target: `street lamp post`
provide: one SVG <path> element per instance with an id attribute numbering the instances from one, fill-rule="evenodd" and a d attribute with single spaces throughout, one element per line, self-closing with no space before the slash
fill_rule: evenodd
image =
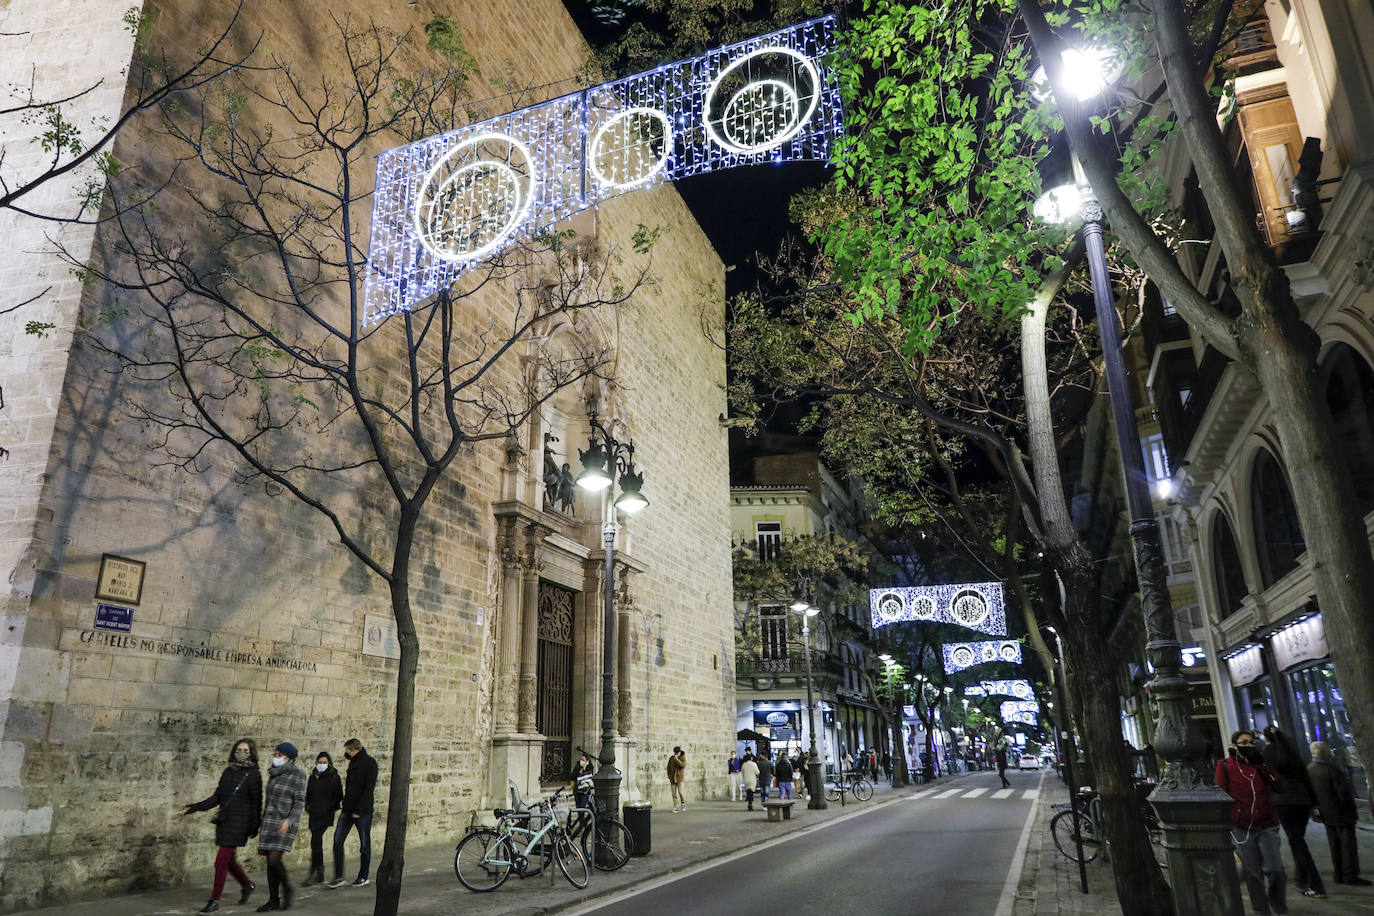
<path id="1" fill-rule="evenodd" d="M 901 742 L 901 720 L 897 714 L 898 707 L 894 700 L 894 683 L 901 671 L 901 665 L 889 655 L 879 655 L 885 666 L 885 676 L 890 715 L 889 760 L 891 764 L 891 787 L 895 789 L 898 785 L 898 777 L 897 754 L 905 754 Z"/>
<path id="2" fill-rule="evenodd" d="M 806 602 L 799 600 L 791 605 L 792 610 L 802 614 L 807 694 L 807 702 L 809 737 L 810 742 L 807 763 L 808 809 L 824 809 L 828 806 L 825 798 L 822 766 L 816 741 L 815 710 L 809 636 L 809 620 L 819 613 L 819 609 L 811 606 Z"/>
<path id="3" fill-rule="evenodd" d="M 622 443 L 612 435 L 599 420 L 594 404 L 589 411 L 590 439 L 588 449 L 579 456 L 584 469 L 577 479 L 578 486 L 593 492 L 604 492 L 603 510 L 605 519 L 602 531 L 604 548 L 603 597 L 604 602 L 601 743 L 598 760 L 600 767 L 592 777 L 599 815 L 604 818 L 617 817 L 619 810 L 619 793 L 622 775 L 615 765 L 615 717 L 614 670 L 616 657 L 613 570 L 614 548 L 619 526 L 616 520 L 617 510 L 632 514 L 646 507 L 649 501 L 642 496 L 643 474 L 635 470 L 633 440 Z M 615 498 L 617 484 L 622 493 Z"/>
<path id="4" fill-rule="evenodd" d="M 1186 680 L 1182 677 L 1180 646 L 1167 587 L 1157 522 L 1152 510 L 1138 427 L 1127 384 L 1120 331 L 1112 294 L 1102 230 L 1102 209 L 1085 180 L 1074 156 L 1074 186 L 1052 189 L 1036 207 L 1038 215 L 1068 217 L 1064 203 L 1077 197 L 1103 355 L 1104 370 L 1125 485 L 1132 543 L 1147 641 L 1146 653 L 1155 675 L 1146 687 L 1158 703 L 1159 712 L 1154 749 L 1167 762 L 1149 799 L 1163 826 L 1175 907 L 1179 916 L 1210 914 L 1240 914 L 1243 910 L 1228 823 L 1231 798 L 1208 780 L 1204 740 L 1192 720 Z M 1077 105 L 1091 98 L 1082 89 L 1091 84 L 1105 89 L 1106 79 L 1095 82 L 1075 78 L 1080 90 Z"/>

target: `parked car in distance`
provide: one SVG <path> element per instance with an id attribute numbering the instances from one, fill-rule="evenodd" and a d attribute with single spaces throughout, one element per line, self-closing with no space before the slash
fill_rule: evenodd
<path id="1" fill-rule="evenodd" d="M 1018 770 L 1028 770 L 1026 769 L 1037 770 L 1040 768 L 1040 759 L 1033 755 L 1024 754 L 1019 757 Z"/>

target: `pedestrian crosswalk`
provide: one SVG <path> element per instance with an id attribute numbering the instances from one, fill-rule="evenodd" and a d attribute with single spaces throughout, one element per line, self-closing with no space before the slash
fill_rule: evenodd
<path id="1" fill-rule="evenodd" d="M 949 799 L 953 798 L 970 799 L 976 799 L 985 795 L 990 799 L 1001 800 L 1015 798 L 1030 800 L 1036 799 L 1039 794 L 1039 789 L 1019 789 L 1009 788 L 992 791 L 986 787 L 976 788 L 959 787 L 940 790 L 935 788 L 923 790 L 908 797 L 913 800 L 924 799 Z"/>

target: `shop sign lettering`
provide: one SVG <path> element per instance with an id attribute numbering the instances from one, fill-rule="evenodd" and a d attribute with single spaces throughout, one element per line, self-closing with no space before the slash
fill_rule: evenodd
<path id="1" fill-rule="evenodd" d="M 1239 653 L 1227 659 L 1228 669 L 1233 686 L 1238 687 L 1244 686 L 1260 678 L 1264 673 L 1263 662 L 1260 645 L 1251 646 Z"/>
<path id="2" fill-rule="evenodd" d="M 1272 636 L 1271 643 L 1276 661 L 1281 671 L 1304 662 L 1325 658 L 1329 653 L 1321 617 L 1319 614 L 1287 627 Z"/>

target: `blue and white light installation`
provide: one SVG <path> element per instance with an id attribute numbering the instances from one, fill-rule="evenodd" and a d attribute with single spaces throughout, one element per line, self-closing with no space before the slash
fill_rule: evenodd
<path id="1" fill-rule="evenodd" d="M 945 674 L 953 674 L 978 665 L 999 661 L 1019 664 L 1022 660 L 1021 643 L 1014 640 L 942 644 L 942 651 Z"/>
<path id="2" fill-rule="evenodd" d="M 899 622 L 924 622 L 953 624 L 993 635 L 1007 635 L 1003 591 L 1001 581 L 949 585 L 880 588 L 870 590 L 871 621 L 875 628 Z"/>
<path id="3" fill-rule="evenodd" d="M 1034 701 L 1004 701 L 1000 707 L 1001 718 L 1005 722 L 1015 722 L 1033 725 L 1037 723 L 1040 710 L 1039 704 Z"/>
<path id="4" fill-rule="evenodd" d="M 1034 690 L 1030 682 L 1024 679 L 1009 679 L 1006 680 L 983 681 L 976 685 L 970 685 L 964 688 L 964 695 L 968 697 L 1009 696 L 1022 700 L 1034 699 Z"/>
<path id="5" fill-rule="evenodd" d="M 835 48 L 836 17 L 826 16 L 510 113 L 382 153 L 378 162 L 368 265 L 364 285 L 364 325 L 407 310 L 444 288 L 472 267 L 584 210 L 622 193 L 699 174 L 756 163 L 829 159 L 832 144 L 841 132 L 841 103 L 836 79 L 822 59 Z"/>

